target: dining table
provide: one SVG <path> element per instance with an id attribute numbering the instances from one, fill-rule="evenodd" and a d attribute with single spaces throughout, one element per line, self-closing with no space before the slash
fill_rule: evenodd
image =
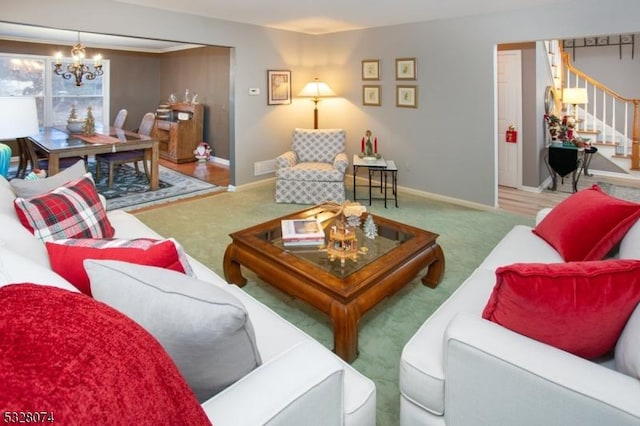
<path id="1" fill-rule="evenodd" d="M 60 171 L 60 158 L 80 156 L 85 157 L 105 153 L 135 150 L 144 150 L 146 160 L 150 165 L 150 190 L 157 190 L 159 186 L 159 142 L 152 137 L 125 130 L 120 128 L 96 126 L 96 132 L 92 135 L 86 135 L 82 133 L 72 133 L 65 127 L 52 126 L 41 128 L 40 132 L 29 136 L 28 138 L 40 152 L 44 153 L 48 158 L 48 176 L 54 175 Z"/>

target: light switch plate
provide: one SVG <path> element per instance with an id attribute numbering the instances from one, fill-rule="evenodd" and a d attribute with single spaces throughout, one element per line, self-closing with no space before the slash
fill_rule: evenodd
<path id="1" fill-rule="evenodd" d="M 249 88 L 249 95 L 254 96 L 260 95 L 260 89 L 258 88 Z"/>

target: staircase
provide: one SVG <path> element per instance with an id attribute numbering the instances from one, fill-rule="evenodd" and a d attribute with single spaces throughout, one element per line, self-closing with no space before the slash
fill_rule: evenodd
<path id="1" fill-rule="evenodd" d="M 549 66 L 560 105 L 562 101 L 562 88 L 586 88 L 589 103 L 577 106 L 575 114 L 578 121 L 576 132 L 583 137 L 591 139 L 592 144 L 613 147 L 614 157 L 629 159 L 629 164 L 626 168 L 633 170 L 640 170 L 640 152 L 639 148 L 640 130 L 640 99 L 635 99 L 623 97 L 606 86 L 573 66 L 568 53 L 561 50 L 558 40 L 545 42 L 549 60 Z"/>
<path id="2" fill-rule="evenodd" d="M 589 103 L 577 108 L 578 117 L 583 120 L 578 123 L 577 132 L 582 133 L 590 133 L 595 136 L 595 143 L 615 146 L 616 157 L 630 158 L 630 170 L 640 170 L 640 153 L 639 149 L 640 129 L 640 100 L 623 97 L 609 88 L 573 66 L 570 61 L 568 53 L 562 51 L 563 77 L 563 87 L 577 87 L 586 88 L 589 98 Z"/>

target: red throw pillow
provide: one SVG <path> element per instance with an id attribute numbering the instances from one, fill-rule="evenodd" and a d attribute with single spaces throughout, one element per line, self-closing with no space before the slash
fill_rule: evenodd
<path id="1" fill-rule="evenodd" d="M 93 181 L 90 177 L 85 177 L 72 181 L 50 192 L 29 198 L 23 198 L 19 197 L 14 200 L 14 207 L 21 223 L 41 241 L 50 241 L 65 238 L 109 238 L 113 236 L 115 231 L 108 219 L 104 208 L 99 197 Z"/>
<path id="2" fill-rule="evenodd" d="M 578 261 L 601 260 L 621 240 L 629 229 L 640 218 L 640 204 L 615 198 L 601 191 L 595 184 L 592 188 L 582 190 L 572 195 L 557 205 L 535 228 L 533 232 L 555 248 L 566 261 Z"/>
<path id="3" fill-rule="evenodd" d="M 496 284 L 485 308 L 482 317 L 524 335 L 588 359 L 596 358 L 613 349 L 629 317 L 640 300 L 640 260 L 605 260 L 599 261 L 560 263 L 553 264 L 521 263 L 501 267 L 496 270 Z"/>
<path id="4" fill-rule="evenodd" d="M 160 267 L 184 273 L 188 272 L 191 276 L 191 270 L 185 257 L 180 258 L 182 251 L 172 239 L 166 240 L 137 239 L 131 240 L 71 240 L 64 240 L 46 243 L 46 248 L 49 255 L 50 264 L 53 271 L 59 274 L 82 292 L 91 296 L 90 281 L 83 264 L 85 259 L 109 260 L 118 260 L 143 265 Z"/>
<path id="5" fill-rule="evenodd" d="M 0 336 L 0 406 L 5 414 L 20 416 L 29 411 L 33 423 L 71 425 L 110 423 L 133 425 L 152 424 L 191 425 L 211 425 L 195 396 L 164 349 L 157 340 L 131 319 L 106 305 L 84 295 L 53 287 L 30 284 L 16 284 L 0 288 Z"/>

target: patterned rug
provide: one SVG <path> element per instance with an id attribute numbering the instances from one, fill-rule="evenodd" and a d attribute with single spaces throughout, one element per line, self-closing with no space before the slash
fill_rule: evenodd
<path id="1" fill-rule="evenodd" d="M 107 200 L 107 210 L 114 210 L 118 209 L 131 210 L 169 202 L 190 197 L 221 191 L 227 189 L 174 171 L 159 165 L 159 178 L 160 182 L 159 189 L 155 191 L 149 191 L 149 182 L 143 171 L 138 175 L 132 166 L 123 165 L 116 168 L 112 188 L 108 189 L 107 178 L 107 167 L 103 166 L 101 180 L 95 182 L 98 190 Z M 89 169 L 95 177 L 95 163 L 89 162 Z"/>
<path id="2" fill-rule="evenodd" d="M 636 202 L 640 202 L 640 189 L 638 188 L 626 186 L 610 184 L 611 183 L 598 182 L 598 184 L 603 191 L 614 197 L 630 201 Z"/>

